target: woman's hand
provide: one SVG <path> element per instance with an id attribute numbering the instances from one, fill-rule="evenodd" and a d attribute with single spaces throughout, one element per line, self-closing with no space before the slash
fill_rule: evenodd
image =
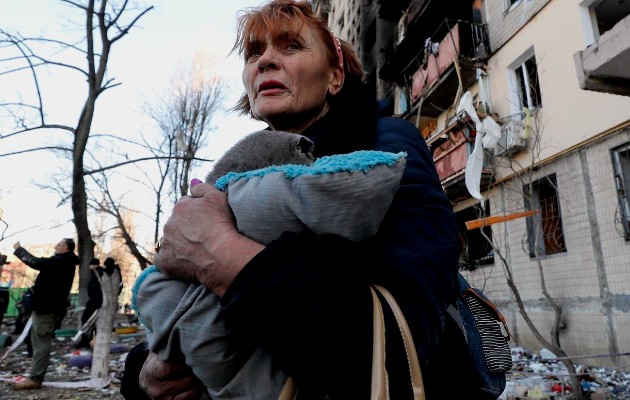
<path id="1" fill-rule="evenodd" d="M 172 363 L 161 361 L 156 354 L 151 352 L 148 356 L 140 372 L 139 379 L 140 388 L 153 400 L 183 400 L 198 399 L 204 387 L 195 377 L 189 367 L 183 363 Z"/>
<path id="2" fill-rule="evenodd" d="M 190 186 L 192 197 L 184 197 L 175 204 L 172 214 L 164 227 L 164 234 L 160 241 L 160 246 L 153 263 L 165 274 L 184 281 L 201 283 L 221 297 L 243 267 L 248 262 L 265 247 L 264 246 L 240 234 L 237 230 L 227 199 L 227 195 L 209 184 L 194 184 Z"/>

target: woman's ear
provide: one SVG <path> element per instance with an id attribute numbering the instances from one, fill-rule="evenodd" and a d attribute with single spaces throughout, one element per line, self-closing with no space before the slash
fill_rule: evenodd
<path id="1" fill-rule="evenodd" d="M 333 72 L 328 88 L 328 93 L 333 96 L 338 94 L 342 87 L 344 82 L 344 72 L 341 65 L 337 65 L 333 70 Z"/>

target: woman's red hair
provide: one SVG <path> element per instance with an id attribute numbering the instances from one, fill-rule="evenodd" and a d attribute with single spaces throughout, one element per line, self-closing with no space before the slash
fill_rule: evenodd
<path id="1" fill-rule="evenodd" d="M 331 67 L 338 65 L 339 61 L 333 37 L 327 27 L 327 23 L 313 12 L 312 4 L 307 1 L 283 0 L 273 0 L 261 6 L 244 10 L 238 19 L 237 37 L 231 52 L 237 51 L 242 56 L 248 54 L 253 43 L 260 40 L 264 40 L 269 34 L 273 37 L 281 37 L 287 32 L 298 33 L 306 23 L 318 32 L 318 37 L 325 45 L 327 58 Z M 343 57 L 343 66 L 346 79 L 353 77 L 362 81 L 365 74 L 361 63 L 353 48 L 345 40 L 340 40 Z M 251 114 L 251 108 L 247 94 L 245 92 L 233 109 L 243 114 Z"/>

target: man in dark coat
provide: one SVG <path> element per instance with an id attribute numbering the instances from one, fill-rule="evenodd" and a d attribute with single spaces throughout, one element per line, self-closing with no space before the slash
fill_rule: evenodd
<path id="1" fill-rule="evenodd" d="M 22 247 L 19 242 L 14 244 L 14 255 L 29 267 L 39 271 L 38 275 L 32 288 L 33 292 L 33 302 L 31 338 L 33 350 L 33 365 L 31 369 L 30 377 L 12 385 L 14 390 L 36 389 L 40 388 L 50 361 L 50 355 L 55 330 L 60 324 L 69 304 L 68 299 L 74 276 L 76 267 L 79 263 L 78 257 L 74 254 L 75 244 L 74 240 L 70 238 L 63 238 L 55 247 L 55 253 L 52 257 L 44 258 L 35 257 Z"/>
<path id="2" fill-rule="evenodd" d="M 97 258 L 92 259 L 89 266 L 90 270 L 90 276 L 87 287 L 88 300 L 81 318 L 82 325 L 84 325 L 85 333 L 83 333 L 80 340 L 75 346 L 77 348 L 86 348 L 90 347 L 90 341 L 96 332 L 95 319 L 90 327 L 85 327 L 85 325 L 93 314 L 95 312 L 101 308 L 103 300 L 103 295 L 99 279 L 106 273 L 110 276 L 116 269 L 121 276 L 121 279 L 117 295 L 119 295 L 123 288 L 122 277 L 119 265 L 115 263 L 114 258 L 108 257 L 105 261 L 103 266 L 100 266 L 100 260 Z"/>
<path id="3" fill-rule="evenodd" d="M 93 314 L 102 306 L 102 292 L 98 276 L 102 276 L 103 272 L 103 269 L 100 265 L 100 260 L 97 258 L 93 258 L 89 265 L 90 271 L 90 275 L 87 286 L 88 299 L 81 317 L 81 322 L 85 331 L 81 336 L 80 341 L 76 344 L 75 348 L 87 348 L 90 346 L 90 342 L 95 330 L 95 326 L 94 322 L 90 327 L 85 327 L 85 325 Z"/>
<path id="4" fill-rule="evenodd" d="M 105 273 L 106 273 L 111 276 L 114 271 L 117 271 L 121 278 L 120 281 L 117 295 L 120 295 L 124 286 L 123 284 L 122 277 L 122 273 L 119 265 L 115 263 L 114 259 L 110 257 L 109 257 L 105 259 L 104 263 L 104 267 Z"/>

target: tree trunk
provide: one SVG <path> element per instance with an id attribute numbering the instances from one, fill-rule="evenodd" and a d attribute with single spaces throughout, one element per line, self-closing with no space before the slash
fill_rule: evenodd
<path id="1" fill-rule="evenodd" d="M 87 143 L 89 137 L 91 124 L 94 113 L 94 104 L 97 98 L 91 93 L 84 106 L 78 126 L 75 133 L 75 139 L 73 151 L 73 184 L 71 196 L 72 200 L 73 221 L 77 232 L 77 251 L 80 259 L 79 270 L 79 305 L 85 305 L 87 301 L 87 282 L 89 278 L 89 263 L 94 256 L 94 251 L 95 243 L 92 238 L 92 234 L 89 226 L 87 206 L 87 196 L 85 182 L 83 159 Z"/>
<path id="2" fill-rule="evenodd" d="M 118 307 L 117 301 L 121 277 L 119 272 L 116 268 L 111 275 L 104 273 L 99 279 L 103 296 L 103 300 L 96 324 L 96 334 L 91 371 L 91 378 L 95 380 L 101 380 L 108 379 L 109 373 L 109 354 L 115 315 Z"/>

